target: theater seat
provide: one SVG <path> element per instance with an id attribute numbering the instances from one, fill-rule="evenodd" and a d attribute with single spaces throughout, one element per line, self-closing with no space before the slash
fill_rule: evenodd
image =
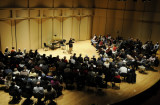
<path id="1" fill-rule="evenodd" d="M 49 50 L 49 46 L 45 43 L 44 44 L 44 49 L 42 50 L 47 51 Z"/>

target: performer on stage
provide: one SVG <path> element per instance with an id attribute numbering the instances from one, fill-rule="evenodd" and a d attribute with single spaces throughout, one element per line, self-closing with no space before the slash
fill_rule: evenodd
<path id="1" fill-rule="evenodd" d="M 70 38 L 69 43 L 69 54 L 73 54 L 70 52 L 72 52 L 73 44 L 74 43 L 73 40 L 75 39 Z"/>

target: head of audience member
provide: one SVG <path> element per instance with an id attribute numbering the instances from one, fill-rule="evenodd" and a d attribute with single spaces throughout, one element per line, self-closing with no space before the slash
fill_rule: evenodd
<path id="1" fill-rule="evenodd" d="M 38 81 L 36 85 L 38 87 L 40 87 L 40 82 Z"/>
<path id="2" fill-rule="evenodd" d="M 83 55 L 80 53 L 79 56 L 80 57 Z"/>

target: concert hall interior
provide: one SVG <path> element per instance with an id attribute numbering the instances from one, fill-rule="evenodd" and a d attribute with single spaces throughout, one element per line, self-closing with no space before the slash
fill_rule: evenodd
<path id="1" fill-rule="evenodd" d="M 160 53 L 159 44 L 160 40 L 159 36 L 160 32 L 160 0 L 0 0 L 0 105 L 14 104 L 15 105 L 97 105 L 160 105 L 159 96 L 160 98 L 160 65 L 159 67 Z"/>

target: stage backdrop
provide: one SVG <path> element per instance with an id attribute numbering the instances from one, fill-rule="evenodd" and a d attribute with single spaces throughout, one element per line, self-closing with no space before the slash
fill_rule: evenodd
<path id="1" fill-rule="evenodd" d="M 68 9 L 60 8 L 52 8 L 36 9 L 38 8 L 32 9 L 25 9 L 15 8 L 17 9 L 14 9 L 0 10 L 5 13 L 5 12 L 8 14 L 0 14 L 1 19 L 0 22 L 1 50 L 4 52 L 5 47 L 9 47 L 9 50 L 11 50 L 11 47 L 15 47 L 15 50 L 19 48 L 23 51 L 25 47 L 28 51 L 30 49 L 35 50 L 44 47 L 44 43 L 51 44 L 52 39 L 53 40 L 59 40 L 66 39 L 68 43 L 70 38 L 73 38 L 77 41 L 83 40 L 87 40 L 91 38 L 92 19 L 93 11 L 94 10 L 87 8 L 82 9 L 78 8 L 72 9 L 66 8 Z"/>
<path id="2" fill-rule="evenodd" d="M 76 40 L 86 40 L 91 38 L 91 36 L 95 34 L 100 35 L 105 35 L 109 33 L 114 37 L 118 36 L 122 36 L 125 38 L 131 37 L 138 38 L 144 42 L 151 39 L 154 43 L 159 41 L 160 25 L 160 0 L 146 0 L 146 3 L 142 0 L 0 0 L 0 45 L 0 49 L 4 52 L 5 47 L 9 47 L 10 50 L 13 45 L 16 49 L 20 48 L 22 49 L 27 48 L 27 50 L 32 49 L 34 50 L 39 48 L 43 48 L 44 42 L 49 44 L 52 39 L 65 39 L 68 41 L 70 37 L 74 38 Z"/>

